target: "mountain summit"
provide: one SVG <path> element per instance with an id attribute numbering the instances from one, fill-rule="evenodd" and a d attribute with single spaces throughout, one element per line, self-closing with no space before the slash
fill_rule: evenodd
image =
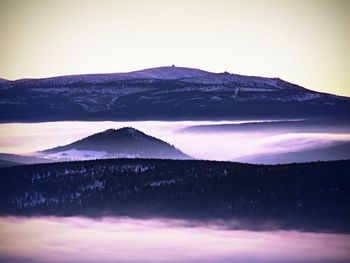
<path id="1" fill-rule="evenodd" d="M 130 158 L 148 158 L 171 159 L 190 159 L 190 157 L 171 145 L 159 139 L 150 136 L 136 129 L 129 127 L 125 127 L 120 129 L 111 129 L 98 133 L 92 135 L 67 145 L 54 148 L 42 151 L 41 153 L 46 154 L 46 157 L 52 159 L 60 159 L 64 158 L 71 159 L 88 159 L 111 158 L 118 158 L 123 157 Z"/>
<path id="2" fill-rule="evenodd" d="M 214 73 L 212 73 L 198 69 L 192 68 L 180 67 L 171 66 L 167 66 L 163 67 L 160 67 L 141 70 L 128 73 L 123 73 L 130 76 L 134 78 L 157 79 L 178 79 L 183 78 L 202 77 L 207 76 Z"/>

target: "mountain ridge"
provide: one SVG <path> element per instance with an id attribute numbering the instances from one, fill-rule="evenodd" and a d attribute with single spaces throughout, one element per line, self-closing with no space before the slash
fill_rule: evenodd
<path id="1" fill-rule="evenodd" d="M 247 75 L 225 72 L 212 72 L 196 68 L 173 66 L 164 66 L 148 68 L 144 69 L 125 72 L 97 73 L 89 73 L 66 75 L 62 75 L 34 78 L 21 78 L 13 80 L 2 78 L 0 78 L 0 83 L 20 83 L 29 81 L 45 81 L 62 80 L 66 78 L 72 79 L 71 85 L 75 82 L 87 81 L 88 83 L 89 78 L 101 78 L 100 82 L 127 80 L 148 79 L 173 80 L 188 81 L 190 82 L 191 78 L 196 78 L 218 76 L 230 76 L 232 82 L 235 79 L 248 79 L 256 81 L 273 81 L 286 83 L 292 86 L 312 92 L 344 98 L 350 99 L 348 96 L 334 94 L 332 93 L 322 92 L 306 88 L 302 86 L 285 80 L 278 77 L 268 77 L 253 75 Z M 169 76 L 166 71 L 177 71 L 178 75 Z M 76 81 L 72 80 L 76 79 Z"/>
<path id="2" fill-rule="evenodd" d="M 195 68 L 171 66 L 162 66 L 160 67 L 156 67 L 127 72 L 99 73 L 78 74 L 66 75 L 62 75 L 40 78 L 22 78 L 14 80 L 0 79 L 1 80 L 10 83 L 20 83 L 28 81 L 50 81 L 68 79 L 72 80 L 71 84 L 75 82 L 88 81 L 92 78 L 101 79 L 97 82 L 125 80 L 148 79 L 176 80 L 185 81 L 189 81 L 193 78 L 208 77 L 213 77 L 213 76 L 229 78 L 233 81 L 236 79 L 248 79 L 256 81 L 266 80 L 275 81 L 279 81 L 297 86 L 304 89 L 304 87 L 289 82 L 277 77 L 267 77 L 251 75 L 245 75 L 226 72 L 211 72 Z M 178 74 L 171 74 L 175 72 Z"/>
<path id="3" fill-rule="evenodd" d="M 173 67 L 160 67 L 125 73 L 78 75 L 56 77 L 44 79 L 25 79 L 7 82 L 0 82 L 0 122 L 9 122 L 22 121 L 26 122 L 72 120 L 202 120 L 273 119 L 308 118 L 346 115 L 350 110 L 350 98 L 329 94 L 314 91 L 283 80 L 279 78 L 268 78 L 225 73 L 214 73 L 197 69 L 178 67 Z"/>

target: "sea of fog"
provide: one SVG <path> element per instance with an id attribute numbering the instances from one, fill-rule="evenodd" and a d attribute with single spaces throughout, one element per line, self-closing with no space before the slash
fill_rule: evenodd
<path id="1" fill-rule="evenodd" d="M 300 120 L 260 121 L 253 120 L 249 121 L 158 121 L 116 122 L 107 121 L 97 122 L 65 121 L 61 122 L 26 123 L 8 123 L 0 124 L 0 152 L 25 154 L 67 144 L 87 136 L 110 128 L 133 127 L 140 130 L 149 135 L 156 137 L 172 144 L 187 154 L 195 158 L 213 160 L 227 160 L 246 161 L 245 157 L 268 154 L 280 154 L 292 152 L 299 152 L 336 146 L 334 159 L 345 159 L 349 151 L 339 150 L 339 145 L 350 143 L 350 125 L 341 127 L 331 126 L 326 123 L 307 125 Z M 337 155 L 339 151 L 343 152 Z"/>
<path id="2" fill-rule="evenodd" d="M 202 262 L 233 263 L 237 262 L 254 263 L 288 263 L 303 262 L 307 263 L 350 262 L 350 234 L 316 233 L 289 231 L 253 231 L 231 230 L 227 228 L 222 224 L 218 225 L 212 223 L 202 224 L 184 221 L 153 219 L 107 218 L 96 219 L 76 217 L 35 217 L 31 218 L 11 217 L 0 217 L 0 262 L 9 262 L 27 263 L 36 262 L 51 262 L 55 263 L 72 262 L 104 262 L 134 263 L 167 262 L 186 263 Z"/>
<path id="3" fill-rule="evenodd" d="M 49 262 L 56 263 L 100 262 L 141 263 L 159 262 L 178 263 L 185 262 L 190 263 L 201 262 L 233 263 L 237 262 L 252 263 L 292 263 L 296 262 L 315 263 L 341 263 L 350 262 L 350 234 L 301 232 L 297 231 L 268 231 L 236 230 L 225 224 L 216 222 L 202 223 L 187 221 L 157 219 L 103 218 L 97 219 L 78 217 L 0 217 L 0 262 L 19 263 Z M 92 134 L 112 128 L 133 127 L 172 144 L 186 153 L 196 158 L 218 160 L 241 160 L 246 156 L 260 156 L 266 153 L 280 155 L 291 152 L 308 155 L 316 154 L 324 149 L 335 149 L 333 153 L 336 158 L 338 153 L 347 154 L 350 148 L 350 128 L 345 125 L 336 126 L 325 123 L 304 123 L 298 120 L 281 121 L 251 121 L 247 122 L 181 121 L 172 122 L 160 121 L 118 122 L 82 122 L 8 123 L 0 124 L 0 152 L 17 153 L 28 153 L 67 144 Z"/>

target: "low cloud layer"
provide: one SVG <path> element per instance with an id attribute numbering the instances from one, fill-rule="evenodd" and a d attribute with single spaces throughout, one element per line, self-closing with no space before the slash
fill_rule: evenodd
<path id="1" fill-rule="evenodd" d="M 333 132 L 331 133 L 323 132 L 323 127 L 321 126 L 314 128 L 319 131 L 305 132 L 288 130 L 288 124 L 281 133 L 281 131 L 276 132 L 273 128 L 261 131 L 255 128 L 250 131 L 220 130 L 221 125 L 230 125 L 240 123 L 240 122 L 183 121 L 176 122 L 153 121 L 144 121 L 140 122 L 68 122 L 5 124 L 0 124 L 0 152 L 19 153 L 25 153 L 37 151 L 67 144 L 97 132 L 100 132 L 109 128 L 120 128 L 126 126 L 130 126 L 138 129 L 152 136 L 156 137 L 172 144 L 187 154 L 199 159 L 218 160 L 238 160 L 243 157 L 248 156 L 267 153 L 276 153 L 293 152 L 330 146 L 344 142 L 350 142 L 350 134 L 342 132 L 338 133 Z M 195 125 L 206 125 L 213 127 L 213 132 L 190 131 L 186 128 L 195 127 Z M 265 126 L 274 125 L 268 122 L 263 124 Z"/>
<path id="2" fill-rule="evenodd" d="M 76 217 L 66 218 L 47 217 L 29 218 L 1 217 L 0 222 L 0 258 L 5 262 L 131 262 L 139 263 L 158 262 L 217 262 L 221 263 L 232 262 L 244 262 L 248 263 L 263 262 L 303 262 L 307 263 L 338 262 L 347 262 L 350 258 L 350 235 L 341 234 L 311 233 L 291 231 L 239 231 L 229 230 L 214 224 L 198 224 L 188 221 L 164 220 L 146 220 L 122 218 L 104 218 L 99 220 Z"/>

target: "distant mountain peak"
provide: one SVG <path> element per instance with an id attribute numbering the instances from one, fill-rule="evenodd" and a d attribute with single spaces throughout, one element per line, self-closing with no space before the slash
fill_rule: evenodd
<path id="1" fill-rule="evenodd" d="M 102 132 L 97 133 L 81 139 L 70 144 L 42 151 L 43 154 L 48 154 L 51 159 L 53 154 L 59 158 L 60 155 L 67 157 L 72 153 L 76 154 L 91 155 L 93 156 L 94 152 L 103 158 L 122 157 L 154 158 L 169 159 L 189 159 L 191 158 L 173 146 L 157 138 L 148 135 L 132 127 L 124 127 L 119 129 L 108 129 Z"/>
<path id="2" fill-rule="evenodd" d="M 110 136 L 114 137 L 113 136 L 117 137 L 119 136 L 130 139 L 138 139 L 142 137 L 151 137 L 136 129 L 132 127 L 122 127 L 124 128 L 115 129 L 111 128 L 99 133 L 92 135 L 93 136 L 99 136 L 101 137 Z"/>

